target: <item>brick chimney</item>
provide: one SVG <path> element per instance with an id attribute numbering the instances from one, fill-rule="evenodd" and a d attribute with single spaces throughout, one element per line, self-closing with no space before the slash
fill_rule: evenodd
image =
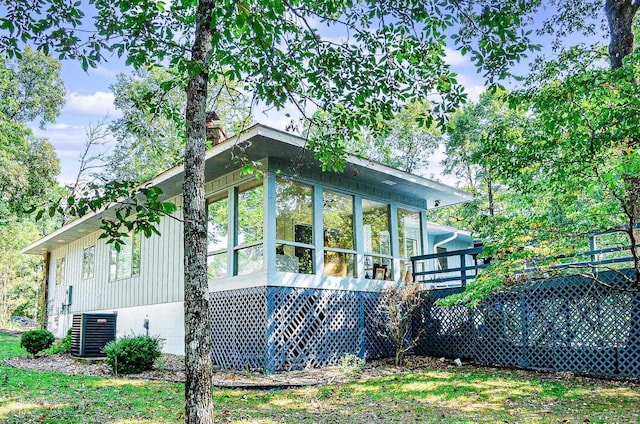
<path id="1" fill-rule="evenodd" d="M 226 140 L 227 137 L 222 127 L 220 118 L 215 111 L 207 113 L 205 122 L 206 130 L 206 139 L 211 142 L 214 146 L 221 143 Z"/>

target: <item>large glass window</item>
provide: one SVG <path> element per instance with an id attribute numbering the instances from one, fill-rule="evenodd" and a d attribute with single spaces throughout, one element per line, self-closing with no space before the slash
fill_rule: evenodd
<path id="1" fill-rule="evenodd" d="M 57 259 L 56 264 L 56 268 L 55 281 L 56 285 L 59 285 L 64 284 L 65 278 L 65 257 L 62 257 Z"/>
<path id="2" fill-rule="evenodd" d="M 237 275 L 246 275 L 263 269 L 263 253 L 262 244 L 249 247 L 238 249 L 236 253 L 236 259 Z"/>
<path id="3" fill-rule="evenodd" d="M 140 233 L 135 232 L 130 235 L 120 247 L 119 251 L 112 246 L 111 248 L 110 267 L 110 281 L 114 281 L 119 279 L 132 277 L 140 274 L 141 238 Z"/>
<path id="4" fill-rule="evenodd" d="M 252 243 L 263 239 L 263 203 L 264 197 L 262 184 L 260 184 L 240 192 L 238 195 L 237 216 L 237 245 L 242 245 Z"/>
<path id="5" fill-rule="evenodd" d="M 276 269 L 280 271 L 313 274 L 313 257 L 314 253 L 313 244 L 313 187 L 288 180 L 279 177 L 276 181 Z"/>
<path id="6" fill-rule="evenodd" d="M 227 196 L 211 202 L 208 206 L 208 256 L 207 260 L 208 274 L 209 279 L 221 278 L 228 275 L 228 265 L 227 258 L 229 222 L 229 204 Z"/>
<path id="7" fill-rule="evenodd" d="M 389 205 L 367 199 L 363 199 L 362 204 L 364 252 L 370 254 L 365 256 L 365 277 L 380 279 L 389 279 L 393 276 L 391 254 L 391 245 L 389 211 Z"/>
<path id="8" fill-rule="evenodd" d="M 243 275 L 263 269 L 263 253 L 262 246 L 264 223 L 264 213 L 263 209 L 264 197 L 264 190 L 261 182 L 257 185 L 246 188 L 238 193 L 237 210 L 237 245 L 235 261 L 237 271 L 237 275 Z"/>
<path id="9" fill-rule="evenodd" d="M 82 279 L 89 279 L 94 277 L 95 261 L 95 245 L 93 245 L 88 247 L 83 250 L 83 258 L 82 275 Z"/>
<path id="10" fill-rule="evenodd" d="M 323 215 L 325 252 L 324 257 L 324 274 L 330 276 L 353 277 L 355 260 L 354 241 L 353 196 L 325 190 L 323 194 Z"/>
<path id="11" fill-rule="evenodd" d="M 412 281 L 413 279 L 410 257 L 417 256 L 422 254 L 422 236 L 420 212 L 399 208 L 397 210 L 399 247 L 400 248 L 402 280 L 407 281 Z"/>

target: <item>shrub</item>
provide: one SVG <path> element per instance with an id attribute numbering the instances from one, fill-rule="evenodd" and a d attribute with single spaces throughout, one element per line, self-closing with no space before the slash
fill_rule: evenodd
<path id="1" fill-rule="evenodd" d="M 69 329 L 65 337 L 58 343 L 53 345 L 45 351 L 48 354 L 52 354 L 67 353 L 71 351 L 71 337 L 72 329 Z"/>
<path id="2" fill-rule="evenodd" d="M 412 322 L 419 312 L 426 300 L 428 292 L 421 292 L 419 284 L 415 283 L 404 283 L 401 285 L 391 286 L 384 289 L 381 293 L 381 307 L 385 314 L 386 320 L 382 322 L 387 332 L 380 332 L 379 335 L 387 339 L 393 344 L 395 352 L 394 363 L 397 366 L 403 365 L 405 355 L 416 346 L 419 339 L 422 335 L 420 331 L 416 334 L 412 334 Z"/>
<path id="3" fill-rule="evenodd" d="M 346 375 L 353 375 L 351 376 L 361 375 L 364 367 L 366 363 L 366 360 L 356 355 L 352 354 L 347 354 L 341 358 L 341 363 L 340 368 L 342 372 Z"/>
<path id="4" fill-rule="evenodd" d="M 30 354 L 35 355 L 40 352 L 51 347 L 55 339 L 54 335 L 50 332 L 46 330 L 40 329 L 35 329 L 33 330 L 26 331 L 22 334 L 21 339 L 20 346 L 27 350 Z"/>
<path id="5" fill-rule="evenodd" d="M 103 349 L 103 353 L 107 356 L 106 363 L 111 368 L 114 373 L 133 374 L 151 369 L 156 359 L 160 357 L 161 339 L 157 337 L 139 336 L 129 336 L 108 343 Z"/>

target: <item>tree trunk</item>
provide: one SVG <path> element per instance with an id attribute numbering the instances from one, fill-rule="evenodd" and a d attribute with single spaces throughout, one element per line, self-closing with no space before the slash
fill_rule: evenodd
<path id="1" fill-rule="evenodd" d="M 638 8 L 635 0 L 606 0 L 605 7 L 605 11 L 608 21 L 610 36 L 609 52 L 610 58 L 610 64 L 613 69 L 621 68 L 624 57 L 633 52 L 634 44 L 633 21 Z"/>
<path id="2" fill-rule="evenodd" d="M 624 57 L 632 53 L 634 48 L 634 41 L 633 22 L 639 6 L 635 0 L 606 0 L 605 11 L 608 21 L 611 40 L 609 45 L 610 65 L 614 70 L 622 66 Z M 629 237 L 631 245 L 631 251 L 634 261 L 635 286 L 640 290 L 640 263 L 638 259 L 637 251 L 634 247 L 640 237 L 640 231 L 634 229 L 634 225 L 640 222 L 640 208 L 638 204 L 640 197 L 640 178 L 635 175 L 628 175 L 624 177 L 626 195 L 620 200 L 629 220 Z M 634 346 L 640 341 L 640 304 L 636 303 L 631 306 L 631 313 L 627 338 L 627 345 Z M 627 141 L 628 147 L 637 148 L 638 140 L 634 139 Z"/>
<path id="3" fill-rule="evenodd" d="M 634 49 L 634 35 L 633 28 L 635 15 L 640 7 L 636 0 L 605 0 L 605 11 L 609 25 L 610 41 L 609 49 L 610 59 L 610 65 L 614 70 L 622 66 L 624 57 L 632 53 Z M 628 218 L 630 227 L 629 236 L 634 263 L 636 286 L 640 289 L 640 262 L 636 251 L 633 247 L 640 238 L 640 230 L 634 230 L 634 226 L 640 221 L 640 208 L 637 203 L 640 198 L 640 178 L 635 175 L 627 175 L 623 177 L 625 182 L 625 196 L 619 199 Z M 640 141 L 632 139 L 627 142 L 627 147 L 634 151 Z"/>
<path id="4" fill-rule="evenodd" d="M 487 179 L 488 200 L 489 202 L 489 213 L 492 218 L 495 214 L 494 201 L 494 197 L 492 184 L 492 180 L 490 176 Z"/>
<path id="5" fill-rule="evenodd" d="M 38 308 L 38 317 L 39 327 L 43 329 L 47 329 L 48 321 L 47 309 L 48 305 L 48 286 L 49 278 L 50 256 L 51 256 L 50 252 L 46 252 L 43 256 L 43 272 L 41 286 L 41 291 Z"/>
<path id="6" fill-rule="evenodd" d="M 184 250 L 185 286 L 184 301 L 185 323 L 185 359 L 186 365 L 185 400 L 185 423 L 213 423 L 211 340 L 211 319 L 206 262 L 207 236 L 206 206 L 204 190 L 205 126 L 206 102 L 209 60 L 212 48 L 212 13 L 214 4 L 213 0 L 201 0 L 198 5 L 196 29 L 192 55 L 191 70 L 187 90 L 185 163 L 184 184 Z"/>

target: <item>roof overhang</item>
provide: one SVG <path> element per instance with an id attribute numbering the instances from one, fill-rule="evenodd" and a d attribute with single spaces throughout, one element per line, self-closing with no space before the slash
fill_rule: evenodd
<path id="1" fill-rule="evenodd" d="M 239 158 L 255 161 L 265 158 L 275 158 L 294 165 L 319 167 L 319 163 L 313 157 L 313 153 L 305 149 L 306 140 L 298 136 L 257 124 L 215 146 L 206 153 L 205 172 L 205 181 L 210 181 L 236 170 L 243 165 Z M 456 188 L 352 155 L 348 155 L 345 169 L 336 175 L 348 176 L 363 184 L 384 187 L 397 193 L 424 199 L 428 208 L 440 207 L 472 200 L 472 195 Z M 22 253 L 33 254 L 42 254 L 100 229 L 100 218 L 107 217 L 110 213 L 109 209 L 96 213 L 90 213 L 64 226 L 23 249 Z M 160 174 L 143 185 L 148 186 L 156 186 L 163 190 L 162 198 L 166 199 L 182 194 L 184 168 L 182 164 Z"/>

